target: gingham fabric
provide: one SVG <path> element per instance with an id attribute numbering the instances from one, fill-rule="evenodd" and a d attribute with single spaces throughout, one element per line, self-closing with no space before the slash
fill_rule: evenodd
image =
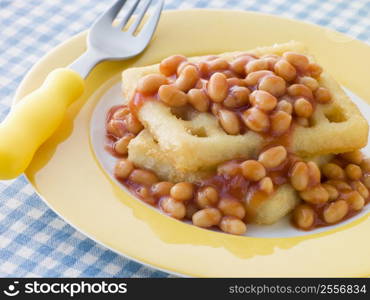
<path id="1" fill-rule="evenodd" d="M 118 255 L 91 240 L 63 221 L 40 200 L 24 177 L 11 181 L 0 181 L 0 277 L 169 277 L 166 273 L 149 268 Z M 90 0 L 55 0 L 51 1 L 33 0 L 0 0 L 0 121 L 8 113 L 13 95 L 21 80 L 34 63 L 55 46 L 81 31 L 87 29 L 94 19 L 110 5 L 112 1 Z M 370 41 L 370 0 L 364 0 L 231 0 L 167 0 L 165 9 L 184 9 L 198 7 L 240 9 L 264 12 L 311 22 L 338 30 L 366 42 Z"/>

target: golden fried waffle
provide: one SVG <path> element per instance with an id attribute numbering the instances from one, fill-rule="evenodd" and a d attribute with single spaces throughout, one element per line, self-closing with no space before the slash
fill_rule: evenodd
<path id="1" fill-rule="evenodd" d="M 194 114 L 193 118 L 185 121 L 177 118 L 166 105 L 160 102 L 146 102 L 139 112 L 140 120 L 158 143 L 160 150 L 167 156 L 173 167 L 181 173 L 192 172 L 209 169 L 226 160 L 237 157 L 242 158 L 247 158 L 253 155 L 264 147 L 264 139 L 253 131 L 249 131 L 242 135 L 228 135 L 220 126 L 214 116 L 208 113 L 200 113 Z M 364 147 L 367 143 L 368 129 L 368 124 L 354 104 L 330 75 L 324 71 L 318 80 L 320 85 L 329 89 L 332 95 L 332 101 L 328 104 L 318 104 L 310 121 L 311 127 L 296 126 L 292 137 L 292 151 L 301 156 L 313 156 L 322 154 L 347 152 Z M 122 75 L 123 92 L 126 99 L 130 99 L 134 93 L 138 80 L 145 75 L 153 73 L 159 73 L 159 65 L 150 66 L 125 70 Z M 289 42 L 289 43 L 255 49 L 247 52 L 255 55 L 275 54 L 280 55 L 284 52 L 291 51 L 306 54 L 304 46 L 297 42 Z M 239 54 L 235 52 L 217 55 L 229 61 Z M 189 62 L 198 62 L 202 57 L 189 58 Z M 143 159 L 132 162 L 142 165 Z M 141 134 L 134 139 L 142 139 Z M 154 152 L 146 152 L 146 156 Z M 140 140 L 141 145 L 146 141 Z M 179 179 L 186 179 L 180 175 Z"/>

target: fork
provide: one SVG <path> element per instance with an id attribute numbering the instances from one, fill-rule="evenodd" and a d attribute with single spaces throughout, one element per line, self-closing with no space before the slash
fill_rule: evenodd
<path id="1" fill-rule="evenodd" d="M 153 7 L 153 12 L 141 30 L 137 33 L 139 27 L 153 0 L 146 0 L 141 9 L 137 9 L 141 0 L 137 0 L 126 10 L 122 8 L 127 0 L 117 0 L 110 8 L 97 19 L 90 29 L 87 38 L 87 51 L 66 68 L 60 68 L 53 71 L 48 75 L 42 86 L 25 97 L 15 106 L 0 125 L 0 179 L 12 179 L 23 173 L 30 163 L 37 149 L 54 133 L 61 123 L 69 105 L 76 101 L 84 92 L 84 80 L 96 65 L 105 60 L 122 60 L 131 58 L 141 53 L 149 43 L 158 23 L 163 6 L 163 0 L 158 0 Z M 113 22 L 122 9 L 123 17 L 118 26 L 113 26 Z M 136 9 L 138 14 L 126 31 L 121 30 L 127 26 Z"/>

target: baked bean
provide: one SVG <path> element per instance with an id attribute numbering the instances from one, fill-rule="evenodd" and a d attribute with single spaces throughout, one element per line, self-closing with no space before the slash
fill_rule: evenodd
<path id="1" fill-rule="evenodd" d="M 141 186 L 136 190 L 136 194 L 145 202 L 149 204 L 154 205 L 156 203 L 156 199 L 151 195 L 150 191 L 147 187 Z"/>
<path id="2" fill-rule="evenodd" d="M 204 112 L 208 111 L 209 105 L 209 99 L 207 95 L 203 89 L 191 89 L 188 93 L 188 101 L 196 110 L 200 112 Z"/>
<path id="3" fill-rule="evenodd" d="M 143 126 L 136 116 L 132 114 L 128 114 L 126 117 L 126 119 L 124 121 L 126 127 L 128 131 L 134 134 L 138 134 L 144 127 Z"/>
<path id="4" fill-rule="evenodd" d="M 246 126 L 250 129 L 256 132 L 263 132 L 268 130 L 270 125 L 270 122 L 267 114 L 266 114 L 257 108 L 255 107 L 254 107 L 247 110 L 242 113 L 242 119 Z"/>
<path id="5" fill-rule="evenodd" d="M 121 155 L 126 155 L 128 152 L 128 146 L 130 142 L 135 136 L 132 134 L 128 133 L 114 143 L 114 148 L 115 152 Z"/>
<path id="6" fill-rule="evenodd" d="M 341 200 L 345 200 L 349 206 L 349 208 L 355 211 L 358 211 L 362 209 L 365 204 L 365 201 L 361 194 L 357 191 L 352 191 L 348 193 L 343 195 L 343 199 Z"/>
<path id="7" fill-rule="evenodd" d="M 286 88 L 286 83 L 284 79 L 280 77 L 276 76 L 264 76 L 260 81 L 258 87 L 259 90 L 263 90 L 270 93 L 271 94 L 276 97 L 280 97 L 280 96 L 284 95 Z"/>
<path id="8" fill-rule="evenodd" d="M 284 58 L 296 68 L 301 71 L 306 71 L 309 65 L 309 61 L 307 57 L 304 55 L 298 53 L 290 52 L 285 52 L 283 55 Z"/>
<path id="9" fill-rule="evenodd" d="M 323 213 L 323 217 L 326 223 L 331 224 L 338 222 L 344 218 L 348 212 L 349 207 L 348 206 L 347 202 L 343 200 L 339 200 L 332 202 L 324 209 Z"/>
<path id="10" fill-rule="evenodd" d="M 218 116 L 219 111 L 222 109 L 222 105 L 219 103 L 211 103 L 211 111 L 213 115 Z"/>
<path id="11" fill-rule="evenodd" d="M 188 99 L 188 98 L 187 94 L 186 94 L 175 86 L 169 85 L 162 85 L 159 89 L 158 93 L 160 100 L 170 107 L 179 107 L 183 106 L 187 103 Z"/>
<path id="12" fill-rule="evenodd" d="M 243 52 L 241 53 L 236 55 L 235 57 L 237 58 L 245 56 L 249 56 L 253 59 L 255 59 L 259 58 L 255 55 L 251 53 Z"/>
<path id="13" fill-rule="evenodd" d="M 296 70 L 294 66 L 287 61 L 283 59 L 280 59 L 274 66 L 274 70 L 277 75 L 281 77 L 285 80 L 287 81 L 291 81 L 295 79 L 296 75 Z"/>
<path id="14" fill-rule="evenodd" d="M 260 71 L 253 72 L 247 75 L 247 76 L 245 79 L 246 84 L 249 86 L 253 86 L 257 84 L 263 77 L 268 76 L 274 75 L 274 73 L 270 71 L 264 70 Z"/>
<path id="15" fill-rule="evenodd" d="M 351 183 L 352 188 L 360 193 L 361 196 L 365 199 L 367 199 L 369 196 L 369 191 L 364 184 L 360 181 L 355 181 Z"/>
<path id="16" fill-rule="evenodd" d="M 335 179 L 326 181 L 327 184 L 330 184 L 334 186 L 340 191 L 347 191 L 352 189 L 350 185 L 346 182 L 342 180 L 333 180 Z"/>
<path id="17" fill-rule="evenodd" d="M 303 127 L 309 127 L 310 124 L 308 119 L 307 118 L 297 117 L 295 119 L 296 124 L 297 124 Z"/>
<path id="18" fill-rule="evenodd" d="M 345 173 L 343 169 L 338 165 L 334 163 L 327 163 L 322 166 L 321 169 L 324 176 L 329 179 L 339 179 L 341 180 L 345 178 Z"/>
<path id="19" fill-rule="evenodd" d="M 300 228 L 303 229 L 307 229 L 311 228 L 314 222 L 315 218 L 315 213 L 314 211 L 309 205 L 305 204 L 299 204 L 294 210 L 293 215 L 293 219 L 294 223 Z"/>
<path id="20" fill-rule="evenodd" d="M 208 80 L 207 80 L 200 78 L 200 81 L 199 79 L 194 87 L 194 89 L 201 89 L 205 90 L 206 88 L 206 87 Z"/>
<path id="21" fill-rule="evenodd" d="M 160 202 L 160 206 L 165 213 L 172 217 L 180 220 L 184 218 L 186 214 L 186 209 L 185 205 L 181 201 L 177 201 L 174 199 L 170 197 L 163 197 Z"/>
<path id="22" fill-rule="evenodd" d="M 279 136 L 287 132 L 290 127 L 292 119 L 292 116 L 284 111 L 279 110 L 270 115 L 271 128 L 271 132 L 273 136 Z"/>
<path id="23" fill-rule="evenodd" d="M 140 169 L 136 169 L 132 171 L 128 179 L 136 183 L 148 186 L 152 185 L 158 182 L 159 181 L 158 178 L 155 173 L 152 172 L 147 170 Z"/>
<path id="24" fill-rule="evenodd" d="M 170 191 L 174 184 L 170 182 L 162 181 L 164 182 L 159 182 L 153 185 L 151 188 L 153 195 L 157 197 L 161 197 L 170 195 Z"/>
<path id="25" fill-rule="evenodd" d="M 136 193 L 136 194 L 146 202 L 150 204 L 154 204 L 155 203 L 155 199 L 152 197 L 148 188 L 143 186 L 141 186 L 135 191 Z"/>
<path id="26" fill-rule="evenodd" d="M 197 205 L 201 208 L 204 208 L 217 205 L 218 201 L 219 198 L 217 189 L 211 186 L 206 186 L 199 189 L 196 195 L 195 201 Z"/>
<path id="27" fill-rule="evenodd" d="M 150 198 L 148 197 L 154 198 L 152 197 L 151 196 L 150 190 L 147 187 L 141 186 L 140 187 L 135 190 L 135 191 L 139 197 L 144 198 L 143 200 L 145 200 L 145 198 Z M 147 202 L 151 202 L 150 200 Z"/>
<path id="28" fill-rule="evenodd" d="M 215 102 L 221 102 L 226 98 L 228 91 L 228 84 L 225 75 L 221 73 L 217 72 L 212 75 L 208 83 L 208 85 L 207 89 L 209 97 Z"/>
<path id="29" fill-rule="evenodd" d="M 197 64 L 197 66 L 199 71 L 201 75 L 201 77 L 207 77 L 209 73 L 209 66 L 207 62 L 203 61 L 202 61 Z"/>
<path id="30" fill-rule="evenodd" d="M 319 184 L 315 186 L 308 188 L 305 190 L 300 192 L 299 194 L 302 199 L 307 202 L 313 204 L 322 204 L 328 201 L 329 199 L 329 195 L 327 191 L 323 186 Z"/>
<path id="31" fill-rule="evenodd" d="M 295 163 L 291 171 L 290 181 L 292 186 L 298 191 L 302 191 L 306 189 L 308 187 L 309 181 L 309 171 L 306 163 L 302 162 L 298 162 L 296 163 Z"/>
<path id="32" fill-rule="evenodd" d="M 225 109 L 221 109 L 218 113 L 219 120 L 221 125 L 225 132 L 231 135 L 238 135 L 240 132 L 240 125 L 238 117 L 237 117 L 236 113 L 233 112 Z"/>
<path id="33" fill-rule="evenodd" d="M 351 163 L 355 164 L 360 165 L 363 159 L 363 156 L 360 150 L 355 150 L 355 151 L 343 153 L 339 155 L 341 157 Z"/>
<path id="34" fill-rule="evenodd" d="M 196 212 L 192 217 L 192 221 L 194 225 L 201 227 L 207 228 L 216 225 L 218 225 L 220 221 L 222 216 L 219 210 L 215 208 L 206 208 Z"/>
<path id="35" fill-rule="evenodd" d="M 221 73 L 222 73 L 228 78 L 226 79 L 230 78 L 234 78 L 236 75 L 234 72 L 228 69 L 226 70 L 221 71 Z"/>
<path id="36" fill-rule="evenodd" d="M 279 58 L 275 57 L 271 57 L 273 56 L 269 57 L 264 57 L 263 59 L 267 61 L 268 67 L 268 69 L 273 71 L 277 62 L 279 61 Z"/>
<path id="37" fill-rule="evenodd" d="M 250 94 L 249 99 L 252 105 L 253 105 L 264 111 L 269 111 L 273 110 L 276 106 L 277 105 L 277 101 L 276 97 L 265 91 L 261 90 L 256 90 Z"/>
<path id="38" fill-rule="evenodd" d="M 229 94 L 223 102 L 224 106 L 231 108 L 238 108 L 247 105 L 249 102 L 249 98 L 250 92 L 248 88 L 239 86 L 234 86 L 230 88 L 230 90 Z"/>
<path id="39" fill-rule="evenodd" d="M 310 63 L 307 70 L 311 75 L 311 76 L 316 78 L 320 77 L 321 74 L 323 70 L 321 66 L 316 63 Z"/>
<path id="40" fill-rule="evenodd" d="M 297 97 L 302 97 L 310 99 L 314 98 L 313 97 L 312 90 L 305 85 L 303 84 L 292 84 L 292 85 L 288 87 L 287 91 L 290 96 Z"/>
<path id="41" fill-rule="evenodd" d="M 284 146 L 275 146 L 266 150 L 259 155 L 258 160 L 265 168 L 270 169 L 278 167 L 287 157 L 287 152 Z"/>
<path id="42" fill-rule="evenodd" d="M 194 66 L 195 68 L 195 64 L 193 63 L 191 63 L 187 61 L 184 61 L 180 63 L 177 68 L 176 73 L 178 77 L 179 77 L 183 70 L 188 66 Z M 208 65 L 207 63 L 207 67 L 208 69 Z"/>
<path id="43" fill-rule="evenodd" d="M 360 165 L 363 172 L 365 173 L 370 172 L 370 158 L 366 159 L 364 159 L 361 163 Z"/>
<path id="44" fill-rule="evenodd" d="M 166 76 L 170 76 L 175 74 L 179 65 L 183 62 L 186 61 L 186 57 L 182 55 L 173 55 L 163 60 L 162 61 L 159 66 L 159 69 L 162 74 Z"/>
<path id="45" fill-rule="evenodd" d="M 225 70 L 220 72 L 225 75 L 227 79 L 232 78 L 234 78 L 236 76 L 235 73 L 234 73 L 230 70 Z"/>
<path id="46" fill-rule="evenodd" d="M 153 94 L 157 92 L 160 86 L 167 84 L 168 84 L 168 80 L 164 75 L 158 74 L 149 74 L 139 79 L 137 86 L 137 91 L 143 94 L 148 95 Z"/>
<path id="47" fill-rule="evenodd" d="M 208 62 L 208 66 L 209 71 L 216 71 L 225 70 L 229 69 L 229 64 L 226 60 L 221 58 L 217 58 L 217 59 L 212 60 Z"/>
<path id="48" fill-rule="evenodd" d="M 232 216 L 236 217 L 240 219 L 243 219 L 245 215 L 245 209 L 242 203 L 236 199 L 227 197 L 228 198 L 224 197 L 225 198 L 221 198 L 218 204 L 218 208 L 222 213 L 223 215 Z"/>
<path id="49" fill-rule="evenodd" d="M 339 193 L 337 189 L 332 185 L 330 184 L 325 183 L 321 185 L 325 188 L 328 193 L 329 197 L 329 201 L 333 201 L 337 199 L 339 195 Z"/>
<path id="50" fill-rule="evenodd" d="M 185 217 L 190 220 L 191 220 L 193 215 L 199 210 L 196 204 L 192 202 L 191 202 L 186 205 L 186 213 Z"/>
<path id="51" fill-rule="evenodd" d="M 114 136 L 119 138 L 124 136 L 126 133 L 126 128 L 123 121 L 121 120 L 117 120 L 113 119 L 109 121 L 106 128 L 108 133 Z"/>
<path id="52" fill-rule="evenodd" d="M 245 67 L 248 62 L 252 60 L 254 60 L 254 58 L 250 56 L 242 56 L 233 60 L 230 65 L 231 70 L 240 75 L 245 75 Z"/>
<path id="53" fill-rule="evenodd" d="M 245 69 L 245 70 L 247 74 L 258 71 L 263 70 L 267 70 L 269 69 L 269 65 L 267 60 L 265 59 L 256 59 L 251 61 L 250 61 L 246 64 Z"/>
<path id="54" fill-rule="evenodd" d="M 262 179 L 262 178 L 266 176 L 266 171 L 263 165 L 259 162 L 255 160 L 247 160 L 242 163 L 240 167 L 243 175 L 247 180 L 252 181 L 258 181 Z"/>
<path id="55" fill-rule="evenodd" d="M 319 84 L 316 79 L 313 78 L 309 76 L 299 77 L 298 83 L 303 84 L 309 88 L 312 90 L 310 91 L 315 91 L 319 86 Z"/>
<path id="56" fill-rule="evenodd" d="M 226 217 L 223 217 L 220 223 L 220 229 L 225 232 L 228 233 L 238 235 L 242 235 L 246 233 L 247 229 L 247 227 L 245 223 L 237 218 L 229 216 L 224 216 Z"/>
<path id="57" fill-rule="evenodd" d="M 220 175 L 224 175 L 232 177 L 237 175 L 241 173 L 240 165 L 234 161 L 229 161 L 222 164 L 217 167 L 217 174 Z"/>
<path id="58" fill-rule="evenodd" d="M 122 107 L 115 111 L 112 118 L 116 120 L 124 120 L 126 116 L 130 113 L 130 111 L 128 107 Z"/>
<path id="59" fill-rule="evenodd" d="M 259 188 L 260 190 L 268 195 L 271 195 L 273 193 L 274 189 L 274 187 L 272 179 L 269 177 L 265 177 L 259 181 Z"/>
<path id="60" fill-rule="evenodd" d="M 277 104 L 277 110 L 283 111 L 289 114 L 292 114 L 293 110 L 293 107 L 291 103 L 285 100 L 280 100 Z"/>
<path id="61" fill-rule="evenodd" d="M 238 78 L 234 77 L 230 78 L 227 78 L 227 80 L 228 86 L 232 87 L 234 86 L 247 87 L 247 84 L 245 80 L 243 79 Z"/>
<path id="62" fill-rule="evenodd" d="M 307 164 L 310 180 L 310 185 L 313 186 L 319 184 L 321 180 L 321 172 L 318 166 L 315 162 L 311 161 L 310 160 Z"/>
<path id="63" fill-rule="evenodd" d="M 370 189 L 370 174 L 365 174 L 363 178 L 364 185 L 369 189 Z"/>
<path id="64" fill-rule="evenodd" d="M 185 92 L 186 92 L 193 88 L 196 84 L 200 77 L 198 71 L 196 67 L 192 65 L 187 65 L 181 72 L 179 76 L 176 80 L 175 84 L 177 88 Z"/>
<path id="65" fill-rule="evenodd" d="M 321 87 L 319 87 L 314 93 L 316 101 L 323 104 L 327 103 L 331 101 L 331 94 L 328 89 Z"/>
<path id="66" fill-rule="evenodd" d="M 333 158 L 332 158 L 330 162 L 336 164 L 342 168 L 344 169 L 345 165 L 347 165 L 347 162 L 340 158 L 338 154 L 336 156 L 335 154 Z"/>
<path id="67" fill-rule="evenodd" d="M 353 164 L 348 164 L 345 169 L 346 174 L 349 179 L 354 180 L 359 180 L 362 176 L 362 172 L 361 168 L 357 165 Z"/>
<path id="68" fill-rule="evenodd" d="M 114 172 L 115 176 L 119 179 L 124 179 L 128 178 L 131 173 L 134 169 L 134 166 L 132 162 L 127 159 L 121 159 L 117 161 Z"/>
<path id="69" fill-rule="evenodd" d="M 189 200 L 193 198 L 194 191 L 194 187 L 192 183 L 186 182 L 181 182 L 176 184 L 171 188 L 170 192 L 170 196 L 175 199 L 179 201 L 185 201 Z"/>
<path id="70" fill-rule="evenodd" d="M 307 100 L 303 98 L 298 98 L 294 103 L 294 111 L 296 115 L 303 118 L 310 118 L 313 112 L 313 107 L 311 103 Z"/>

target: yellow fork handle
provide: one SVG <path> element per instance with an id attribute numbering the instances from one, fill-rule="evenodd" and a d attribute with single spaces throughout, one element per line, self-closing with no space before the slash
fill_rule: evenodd
<path id="1" fill-rule="evenodd" d="M 55 70 L 49 74 L 42 86 L 25 97 L 17 104 L 14 107 L 6 118 L 0 125 L 0 179 L 10 179 L 15 178 L 24 172 L 30 163 L 36 151 L 56 130 L 61 123 L 69 105 L 81 96 L 84 90 L 84 81 L 80 75 L 74 71 L 65 68 Z"/>

